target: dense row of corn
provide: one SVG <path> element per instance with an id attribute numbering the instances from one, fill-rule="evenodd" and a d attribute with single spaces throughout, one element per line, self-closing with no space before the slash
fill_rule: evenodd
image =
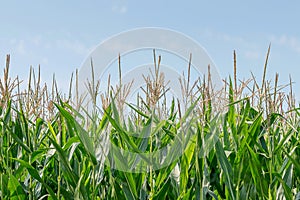
<path id="1" fill-rule="evenodd" d="M 130 85 L 119 85 L 104 92 L 98 91 L 98 83 L 94 81 L 86 85 L 92 100 L 93 110 L 89 112 L 82 107 L 82 99 L 78 97 L 73 100 L 71 92 L 68 96 L 60 95 L 54 80 L 50 89 L 40 83 L 40 77 L 31 68 L 28 86 L 24 92 L 19 89 L 20 81 L 9 77 L 9 56 L 7 56 L 6 66 L 0 84 L 0 199 L 294 199 L 300 199 L 300 166 L 299 129 L 300 113 L 291 93 L 285 95 L 277 84 L 278 76 L 273 84 L 265 79 L 265 72 L 260 87 L 254 77 L 239 84 L 236 77 L 236 65 L 233 80 L 224 81 L 224 89 L 218 92 L 213 90 L 209 78 L 190 84 L 189 77 L 181 81 L 182 91 L 185 96 L 183 108 L 176 100 L 171 99 L 169 104 L 164 103 L 168 100 L 165 94 L 168 90 L 163 78 L 163 74 L 159 74 L 159 64 L 154 63 L 155 71 L 154 76 L 145 77 L 144 100 L 138 96 L 136 105 L 128 105 L 125 101 Z M 110 154 L 114 150 L 105 145 L 108 140 L 116 147 L 135 153 L 153 153 L 175 142 L 179 136 L 182 149 L 180 156 L 169 159 L 169 163 L 162 168 L 142 156 L 143 165 L 136 166 L 134 159 Z M 130 110 L 128 115 L 123 114 L 123 109 L 126 105 Z M 133 133 L 146 134 L 148 137 L 136 137 Z M 101 107 L 97 106 L 97 99 L 101 100 Z M 135 170 L 138 166 L 140 171 Z"/>

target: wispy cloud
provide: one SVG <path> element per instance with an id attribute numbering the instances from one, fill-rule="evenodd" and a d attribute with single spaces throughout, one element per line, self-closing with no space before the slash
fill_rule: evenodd
<path id="1" fill-rule="evenodd" d="M 251 40 L 246 37 L 236 35 L 232 35 L 228 33 L 214 31 L 214 30 L 207 29 L 202 32 L 203 36 L 207 38 L 213 39 L 219 43 L 222 44 L 222 43 L 234 48 L 231 50 L 239 48 L 237 53 L 241 55 L 245 58 L 249 60 L 256 60 L 260 59 L 263 54 L 261 50 L 261 46 L 254 41 Z"/>
<path id="2" fill-rule="evenodd" d="M 225 42 L 236 43 L 237 43 L 249 46 L 250 44 L 246 39 L 240 36 L 236 36 L 225 33 L 215 31 L 208 29 L 206 29 L 202 32 L 203 36 L 216 39 L 217 40 L 221 40 Z"/>
<path id="3" fill-rule="evenodd" d="M 24 62 L 28 62 L 28 65 L 34 64 L 35 65 L 41 64 L 42 65 L 47 66 L 51 63 L 50 60 L 52 60 L 51 56 L 56 55 L 52 52 L 61 52 L 60 54 L 67 52 L 69 52 L 65 55 L 75 55 L 80 57 L 84 57 L 88 55 L 93 47 L 90 47 L 83 42 L 81 42 L 75 39 L 46 39 L 46 37 L 41 35 L 34 36 L 23 38 L 12 38 L 8 40 L 0 40 L 0 43 L 6 48 L 1 48 L 0 51 L 1 54 L 10 54 L 19 60 L 23 60 Z"/>
<path id="4" fill-rule="evenodd" d="M 39 35 L 36 36 L 31 38 L 31 42 L 36 46 L 40 46 L 42 41 L 42 37 Z"/>
<path id="5" fill-rule="evenodd" d="M 75 41 L 64 39 L 58 39 L 60 40 L 56 40 L 55 44 L 56 48 L 62 48 L 66 50 L 72 51 L 74 53 L 79 55 L 86 56 L 91 50 L 91 48 L 86 46 L 84 43 L 80 42 L 75 40 Z"/>
<path id="6" fill-rule="evenodd" d="M 116 13 L 123 14 L 127 13 L 128 9 L 127 5 L 127 1 L 123 0 L 116 0 L 118 1 L 113 1 L 112 10 L 112 11 Z"/>
<path id="7" fill-rule="evenodd" d="M 261 54 L 257 51 L 253 50 L 251 51 L 250 49 L 248 52 L 247 50 L 244 54 L 245 58 L 250 59 L 256 60 L 260 58 L 261 56 Z"/>
<path id="8" fill-rule="evenodd" d="M 6 50 L 10 52 L 8 53 L 16 53 L 22 55 L 26 55 L 28 52 L 24 49 L 26 48 L 25 45 L 25 40 L 21 39 L 22 40 L 13 38 L 9 40 L 8 44 L 5 44 L 7 42 L 3 41 L 3 43 L 4 43 L 6 48 L 8 49 Z"/>
<path id="9" fill-rule="evenodd" d="M 17 48 L 15 48 L 18 53 L 22 55 L 28 54 L 27 53 L 25 49 L 25 44 L 24 40 L 19 40 L 18 42 L 17 40 L 16 47 Z"/>
<path id="10" fill-rule="evenodd" d="M 269 37 L 272 43 L 280 45 L 287 47 L 300 54 L 300 39 L 297 37 L 288 35 L 284 35 L 278 36 L 273 35 Z"/>
<path id="11" fill-rule="evenodd" d="M 115 6 L 112 7 L 112 11 L 117 13 L 124 14 L 127 12 L 127 6 L 124 5 L 120 6 L 115 5 Z"/>

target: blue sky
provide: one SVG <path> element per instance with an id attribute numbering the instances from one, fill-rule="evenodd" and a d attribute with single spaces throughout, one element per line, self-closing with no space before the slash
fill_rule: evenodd
<path id="1" fill-rule="evenodd" d="M 0 9 L 0 50 L 1 66 L 5 67 L 5 54 L 11 54 L 11 74 L 26 79 L 31 65 L 35 68 L 40 64 L 42 71 L 42 78 L 47 82 L 55 72 L 57 81 L 62 88 L 66 86 L 72 72 L 79 67 L 91 51 L 101 42 L 111 36 L 127 30 L 142 27 L 161 27 L 176 30 L 191 37 L 204 47 L 214 61 L 223 79 L 233 72 L 233 49 L 237 52 L 238 75 L 241 79 L 250 77 L 251 70 L 258 78 L 262 76 L 264 61 L 269 43 L 272 43 L 268 71 L 268 77 L 274 80 L 275 73 L 279 71 L 281 83 L 288 83 L 289 74 L 293 77 L 296 95 L 300 94 L 300 28 L 299 24 L 300 14 L 300 2 L 296 1 L 285 2 L 272 0 L 260 1 L 256 0 L 244 2 L 240 1 L 172 1 L 168 0 L 162 1 L 155 0 L 149 1 L 109 0 L 65 1 L 13 1 L 2 1 Z"/>

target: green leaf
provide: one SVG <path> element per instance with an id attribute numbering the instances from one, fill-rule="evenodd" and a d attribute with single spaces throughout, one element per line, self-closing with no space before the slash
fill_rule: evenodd
<path id="1" fill-rule="evenodd" d="M 126 181 L 131 194 L 130 196 L 133 196 L 135 200 L 136 198 L 137 200 L 138 194 L 136 190 L 136 183 L 133 177 L 133 174 L 129 173 L 124 173 L 125 175 Z"/>
<path id="2" fill-rule="evenodd" d="M 222 169 L 224 172 L 225 179 L 225 183 L 229 191 L 231 198 L 233 199 L 235 198 L 234 187 L 233 182 L 234 184 L 233 177 L 233 173 L 232 168 L 227 158 L 223 148 L 219 140 L 216 144 L 215 149 L 216 147 L 216 155 L 218 159 Z"/>
<path id="3" fill-rule="evenodd" d="M 180 173 L 180 191 L 183 195 L 186 192 L 187 186 L 189 179 L 190 175 L 189 174 L 189 169 L 191 165 L 191 163 L 194 153 L 195 147 L 195 143 L 190 143 L 186 149 L 184 153 L 181 158 Z"/>
<path id="4" fill-rule="evenodd" d="M 8 189 L 10 192 L 10 197 L 8 197 L 12 200 L 21 200 L 26 199 L 26 195 L 21 185 L 14 175 L 10 174 L 9 177 L 8 185 Z"/>
<path id="5" fill-rule="evenodd" d="M 157 200 L 166 199 L 166 197 L 169 192 L 168 192 L 171 186 L 171 182 L 169 178 L 162 183 L 164 183 L 160 189 L 156 192 L 155 193 L 153 197 L 153 200 Z"/>
<path id="6" fill-rule="evenodd" d="M 55 194 L 51 188 L 51 187 L 46 184 L 40 176 L 38 171 L 27 162 L 19 159 L 13 158 L 13 160 L 16 160 L 18 162 L 28 170 L 29 174 L 43 185 L 47 190 L 51 196 L 52 198 L 56 200 L 57 199 Z"/>
<path id="7" fill-rule="evenodd" d="M 75 131 L 84 147 L 86 151 L 89 155 L 94 165 L 98 164 L 97 163 L 97 160 L 95 155 L 95 151 L 93 143 L 87 131 L 84 130 L 73 117 L 71 114 L 62 107 L 56 104 L 55 104 L 58 109 L 59 109 L 60 113 L 64 116 L 67 121 L 68 131 L 77 130 Z M 75 134 L 71 134 L 71 136 L 73 135 Z"/>

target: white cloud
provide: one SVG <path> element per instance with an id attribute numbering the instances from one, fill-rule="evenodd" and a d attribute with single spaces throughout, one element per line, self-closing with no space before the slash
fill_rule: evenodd
<path id="1" fill-rule="evenodd" d="M 6 52 L 8 52 L 14 55 L 18 55 L 24 57 L 28 59 L 34 59 L 34 61 L 38 61 L 42 64 L 49 64 L 49 59 L 44 56 L 48 56 L 49 52 L 60 52 L 65 53 L 66 51 L 68 55 L 75 55 L 84 57 L 88 55 L 94 47 L 89 46 L 82 42 L 75 39 L 64 39 L 66 38 L 58 39 L 48 39 L 41 35 L 37 35 L 39 36 L 34 36 L 26 38 L 13 38 L 9 40 L 1 42 L 6 49 L 0 49 Z"/>
<path id="2" fill-rule="evenodd" d="M 261 53 L 257 52 L 259 51 L 254 51 L 248 50 L 250 51 L 246 51 L 244 54 L 245 58 L 253 60 L 256 60 L 260 58 L 261 57 Z"/>
<path id="3" fill-rule="evenodd" d="M 49 61 L 47 57 L 43 57 L 45 58 L 42 58 L 42 64 L 48 65 L 49 63 Z"/>
<path id="4" fill-rule="evenodd" d="M 120 0 L 116 1 L 113 1 L 112 11 L 116 13 L 123 14 L 127 13 L 128 9 L 126 5 L 128 3 L 124 0 Z"/>
<path id="5" fill-rule="evenodd" d="M 112 11 L 115 12 L 122 14 L 125 14 L 127 11 L 127 7 L 123 5 L 124 6 L 113 6 Z"/>
<path id="6" fill-rule="evenodd" d="M 89 53 L 91 48 L 88 47 L 84 44 L 78 41 L 74 41 L 63 39 L 65 40 L 57 40 L 55 43 L 57 48 L 63 48 L 67 50 L 70 50 L 75 53 L 81 55 L 85 56 Z"/>
<path id="7" fill-rule="evenodd" d="M 213 31 L 209 29 L 207 29 L 202 32 L 202 33 L 205 37 L 214 38 L 215 40 L 219 40 L 232 43 L 236 43 L 244 45 L 251 46 L 251 43 L 249 42 L 244 38 L 243 37 L 230 35 L 226 33 L 224 33 Z"/>
<path id="8" fill-rule="evenodd" d="M 232 48 L 229 50 L 237 50 L 237 53 L 241 55 L 245 58 L 249 60 L 256 60 L 260 59 L 263 54 L 261 50 L 261 45 L 260 45 L 255 41 L 253 41 L 244 36 L 232 35 L 227 33 L 214 31 L 209 29 L 205 29 L 202 33 L 205 38 L 207 38 L 215 40 L 218 44 L 223 45 L 229 48 Z"/>
<path id="9" fill-rule="evenodd" d="M 298 38 L 294 36 L 285 35 L 277 36 L 273 35 L 269 37 L 272 43 L 284 46 L 289 48 L 297 52 L 298 53 L 300 53 L 300 42 L 299 38 Z"/>
<path id="10" fill-rule="evenodd" d="M 17 41 L 15 45 L 16 45 L 15 50 L 16 48 L 16 52 L 22 55 L 28 54 L 26 53 L 28 52 L 24 49 L 26 48 L 25 45 L 25 41 L 24 40 L 21 40 Z"/>
<path id="11" fill-rule="evenodd" d="M 42 41 L 42 37 L 39 35 L 34 37 L 31 39 L 31 42 L 36 46 L 40 46 L 40 45 Z"/>
<path id="12" fill-rule="evenodd" d="M 14 39 L 10 39 L 9 42 L 10 45 L 15 45 L 17 43 L 17 39 L 13 38 Z"/>

